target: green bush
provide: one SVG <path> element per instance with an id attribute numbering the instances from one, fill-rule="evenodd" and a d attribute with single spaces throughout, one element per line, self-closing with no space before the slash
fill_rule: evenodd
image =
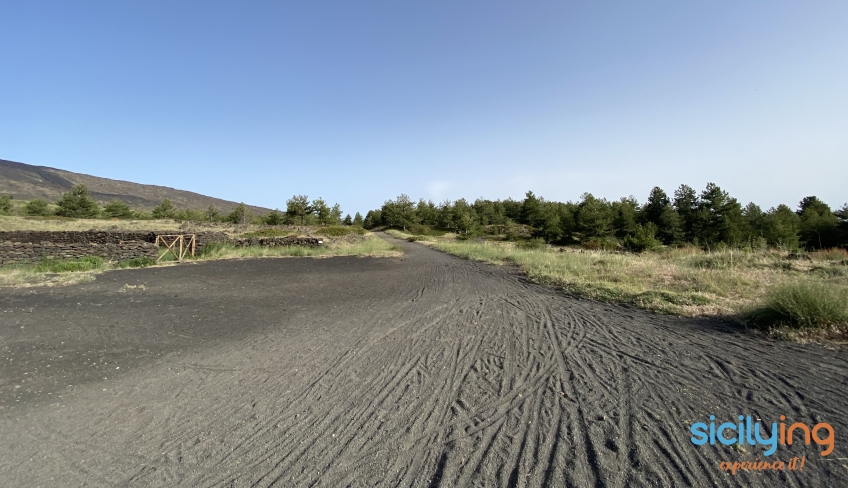
<path id="1" fill-rule="evenodd" d="M 44 200 L 40 199 L 35 199 L 28 202 L 25 207 L 25 211 L 26 215 L 35 216 L 45 216 L 49 215 L 48 203 Z"/>
<path id="2" fill-rule="evenodd" d="M 442 236 L 447 232 L 440 230 L 436 230 L 426 225 L 412 225 L 407 227 L 407 233 L 414 234 L 412 235 L 430 236 L 437 237 Z"/>
<path id="3" fill-rule="evenodd" d="M 63 194 L 62 198 L 57 202 L 58 208 L 56 214 L 60 216 L 76 218 L 95 218 L 100 214 L 100 210 L 96 202 L 91 198 L 85 185 L 81 184 L 73 187 L 67 192 Z"/>
<path id="4" fill-rule="evenodd" d="M 151 214 L 153 219 L 170 219 L 175 217 L 177 210 L 173 205 L 169 198 L 165 198 L 160 204 L 152 210 Z"/>
<path id="5" fill-rule="evenodd" d="M 109 218 L 128 219 L 133 217 L 133 213 L 128 204 L 120 200 L 116 199 L 105 205 L 103 209 L 103 215 Z"/>
<path id="6" fill-rule="evenodd" d="M 273 210 L 263 217 L 264 224 L 269 225 L 279 225 L 284 224 L 285 220 L 285 215 L 278 210 Z"/>
<path id="7" fill-rule="evenodd" d="M 831 326 L 848 325 L 848 289 L 839 286 L 813 281 L 801 281 L 777 286 L 769 291 L 764 305 L 750 312 L 749 317 L 754 324 L 760 326 L 785 326 L 795 328 L 812 328 L 817 329 Z"/>
<path id="8" fill-rule="evenodd" d="M 13 196 L 8 195 L 3 195 L 5 196 L 0 197 L 0 215 L 7 214 L 11 213 L 12 205 L 11 201 Z"/>
<path id="9" fill-rule="evenodd" d="M 644 225 L 637 224 L 635 233 L 624 237 L 623 243 L 624 247 L 631 251 L 640 252 L 655 250 L 661 248 L 661 242 L 656 237 L 658 228 L 653 222 L 649 222 Z"/>
<path id="10" fill-rule="evenodd" d="M 591 250 L 596 250 L 613 251 L 619 249 L 621 246 L 619 242 L 613 237 L 593 237 L 581 243 L 582 247 Z"/>
<path id="11" fill-rule="evenodd" d="M 545 248 L 546 246 L 544 239 L 540 238 L 535 238 L 533 239 L 528 239 L 520 240 L 516 242 L 516 247 L 527 250 L 540 250 Z"/>

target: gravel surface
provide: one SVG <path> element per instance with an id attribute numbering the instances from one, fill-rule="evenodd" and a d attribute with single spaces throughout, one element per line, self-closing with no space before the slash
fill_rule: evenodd
<path id="1" fill-rule="evenodd" d="M 510 269 L 462 260 L 417 244 L 391 240 L 405 247 L 403 258 L 355 258 L 235 260 L 107 272 L 92 282 L 60 288 L 0 289 L 0 486 L 540 486 L 612 487 L 633 486 L 848 486 L 847 440 L 848 366 L 844 353 L 820 346 L 773 342 L 739 332 L 711 320 L 668 317 L 624 307 L 571 298 L 529 282 Z M 834 453 L 822 458 L 817 444 L 782 446 L 768 459 L 761 447 L 693 446 L 689 425 L 708 421 L 711 414 L 721 422 L 748 414 L 770 425 L 786 414 L 787 422 L 830 423 L 836 432 Z M 806 454 L 804 471 L 722 472 L 719 461 L 786 460 Z"/>

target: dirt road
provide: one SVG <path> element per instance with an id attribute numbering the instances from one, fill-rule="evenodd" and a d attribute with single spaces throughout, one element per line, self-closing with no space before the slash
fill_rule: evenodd
<path id="1" fill-rule="evenodd" d="M 574 299 L 528 282 L 505 268 L 461 260 L 414 243 L 404 243 L 404 258 L 271 259 L 215 262 L 103 273 L 95 282 L 60 288 L 0 290 L 0 486 L 565 486 L 588 487 L 667 486 L 848 486 L 848 364 L 845 353 L 818 346 L 771 342 L 739 333 L 713 321 L 660 316 L 634 309 Z M 720 422 L 748 414 L 770 425 L 781 416 L 810 425 L 825 421 L 835 428 L 835 450 L 824 458 L 817 444 L 782 446 L 768 459 L 760 446 L 693 446 L 689 425 L 708 421 L 711 414 Z M 787 460 L 806 454 L 804 470 L 727 473 L 719 470 L 719 461 Z"/>

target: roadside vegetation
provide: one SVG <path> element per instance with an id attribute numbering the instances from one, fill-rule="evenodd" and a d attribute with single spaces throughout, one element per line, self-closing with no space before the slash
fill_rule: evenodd
<path id="1" fill-rule="evenodd" d="M 316 247 L 296 246 L 264 247 L 260 246 L 238 247 L 225 243 L 212 243 L 204 247 L 203 252 L 193 258 L 188 258 L 185 262 L 195 262 L 212 260 L 271 257 L 320 257 L 343 256 L 376 257 L 393 257 L 402 255 L 402 249 L 363 230 L 346 233 L 344 236 L 327 239 L 324 246 Z M 139 258 L 116 263 L 106 261 L 98 257 L 90 257 L 62 260 L 56 259 L 27 264 L 11 264 L 0 267 L 0 287 L 58 286 L 90 281 L 98 274 L 110 270 L 175 264 L 177 258 L 160 247 L 160 258 L 158 262 L 149 258 Z M 254 232 L 241 235 L 243 236 L 279 237 L 294 234 L 294 232 L 266 229 L 270 232 Z"/>
<path id="2" fill-rule="evenodd" d="M 56 202 L 50 202 L 40 199 L 26 201 L 16 200 L 10 195 L 0 195 L 0 216 L 13 216 L 26 218 L 30 223 L 45 222 L 42 226 L 34 224 L 25 230 L 49 230 L 51 224 L 73 222 L 78 219 L 91 220 L 100 219 L 124 229 L 126 221 L 135 222 L 129 227 L 150 226 L 145 221 L 188 223 L 229 224 L 236 226 L 277 226 L 281 225 L 314 226 L 363 226 L 364 219 L 358 212 L 353 216 L 344 214 L 339 204 L 330 205 L 322 198 L 310 199 L 305 195 L 296 195 L 287 201 L 285 211 L 274 210 L 264 215 L 255 215 L 243 202 L 226 213 L 212 206 L 202 209 L 179 209 L 167 198 L 151 210 L 132 209 L 126 202 L 117 199 L 110 202 L 95 202 L 85 185 L 80 184 L 73 187 Z"/>
<path id="3" fill-rule="evenodd" d="M 549 202 L 528 192 L 524 201 L 459 200 L 438 205 L 420 200 L 417 204 L 404 195 L 386 202 L 381 209 L 368 212 L 364 225 L 389 227 L 388 234 L 411 241 L 419 241 L 455 255 L 496 264 L 515 264 L 533 280 L 561 288 L 570 293 L 598 300 L 631 304 L 663 313 L 722 316 L 782 338 L 848 340 L 848 226 L 848 205 L 835 211 L 815 197 L 804 198 L 794 212 L 786 204 L 764 211 L 752 203 L 744 207 L 713 183 L 699 194 L 683 184 L 671 199 L 660 189 L 655 187 L 644 205 L 630 197 L 611 202 L 585 193 L 578 203 Z"/>
<path id="4" fill-rule="evenodd" d="M 13 264 L 0 267 L 0 287 L 58 286 L 90 281 L 94 280 L 96 275 L 108 270 L 145 267 L 155 265 L 155 261 L 148 258 L 139 258 L 116 263 L 112 263 L 98 257 L 92 256 L 78 259 L 46 260 L 37 263 L 25 264 Z"/>
<path id="5" fill-rule="evenodd" d="M 206 260 L 271 257 L 320 257 L 343 256 L 376 257 L 390 257 L 402 255 L 401 248 L 391 244 L 369 233 L 364 237 L 356 239 L 336 239 L 328 241 L 325 245 L 317 247 L 295 246 L 265 247 L 258 246 L 238 247 L 225 243 L 214 243 L 207 245 L 196 260 Z"/>

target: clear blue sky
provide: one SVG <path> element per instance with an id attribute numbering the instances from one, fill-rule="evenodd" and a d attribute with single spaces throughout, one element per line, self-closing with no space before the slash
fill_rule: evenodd
<path id="1" fill-rule="evenodd" d="M 805 195 L 817 195 L 835 208 L 848 201 L 848 2 L 717 1 L 705 2 L 396 2 L 307 2 L 7 1 L 0 3 L 0 158 L 137 182 L 163 185 L 274 208 L 296 193 L 340 203 L 345 212 L 366 211 L 399 194 L 435 199 L 521 198 L 527 189 L 555 201 L 577 200 L 583 191 L 613 199 L 632 194 L 642 202 L 655 184 L 671 192 L 682 182 L 700 190 L 712 180 L 745 203 L 796 205 Z"/>

